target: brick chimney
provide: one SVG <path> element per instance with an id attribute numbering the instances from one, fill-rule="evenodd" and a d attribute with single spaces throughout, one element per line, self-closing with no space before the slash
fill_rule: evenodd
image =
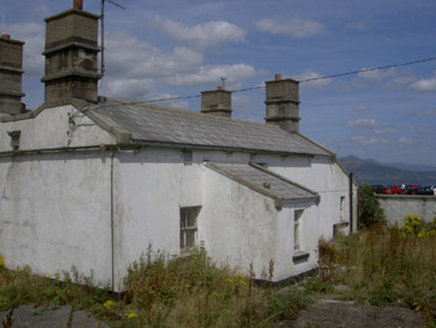
<path id="1" fill-rule="evenodd" d="M 12 40 L 9 35 L 5 34 L 0 36 L 0 113 L 14 114 L 13 115 L 21 113 L 21 98 L 26 95 L 22 92 L 22 76 L 24 72 L 22 68 L 23 66 L 23 48 L 24 42 Z"/>
<path id="2" fill-rule="evenodd" d="M 299 114 L 299 82 L 292 79 L 281 79 L 281 75 L 277 74 L 274 81 L 266 81 L 266 115 L 265 120 L 267 124 L 274 124 L 279 126 L 284 130 L 291 133 L 299 133 L 299 123 L 300 119 Z"/>
<path id="3" fill-rule="evenodd" d="M 82 0 L 74 0 L 74 8 L 54 16 L 45 19 L 46 23 L 46 39 L 45 50 L 43 54 L 46 58 L 45 71 L 45 75 L 41 81 L 45 83 L 45 103 L 61 102 L 67 102 L 74 98 L 84 99 L 93 102 L 97 102 L 98 85 L 98 81 L 101 77 L 97 70 L 98 60 L 97 56 L 99 51 L 98 42 L 98 22 L 99 16 L 86 12 L 82 10 L 83 5 Z"/>
<path id="4" fill-rule="evenodd" d="M 232 109 L 231 108 L 231 91 L 224 90 L 221 86 L 216 89 L 218 90 L 206 91 L 201 92 L 201 112 L 209 115 L 223 117 L 231 118 Z"/>

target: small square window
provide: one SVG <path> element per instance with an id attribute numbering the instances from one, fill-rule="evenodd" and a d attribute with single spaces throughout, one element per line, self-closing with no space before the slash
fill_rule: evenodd
<path id="1" fill-rule="evenodd" d="M 9 137 L 10 135 L 11 141 L 10 145 L 14 151 L 20 150 L 19 149 L 20 141 L 21 131 L 10 131 L 12 132 L 8 132 Z"/>
<path id="2" fill-rule="evenodd" d="M 201 206 L 195 206 L 191 207 L 180 207 L 180 248 L 182 253 L 186 253 L 193 249 L 197 246 L 197 218 L 201 208 Z"/>

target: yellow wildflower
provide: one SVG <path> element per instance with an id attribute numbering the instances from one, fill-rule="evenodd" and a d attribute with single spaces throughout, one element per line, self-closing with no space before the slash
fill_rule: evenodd
<path id="1" fill-rule="evenodd" d="M 135 312 L 133 312 L 129 314 L 128 317 L 129 320 L 135 318 L 139 317 L 138 316 Z"/>
<path id="2" fill-rule="evenodd" d="M 45 276 L 46 278 L 50 278 L 52 276 L 50 274 L 46 274 Z"/>
<path id="3" fill-rule="evenodd" d="M 236 274 L 236 278 L 239 279 L 241 279 L 243 277 L 242 274 Z"/>
<path id="4" fill-rule="evenodd" d="M 5 257 L 1 255 L 0 256 L 0 267 L 5 267 L 4 260 L 5 262 Z"/>
<path id="5" fill-rule="evenodd" d="M 230 284 L 233 284 L 233 280 L 229 279 L 227 279 L 226 282 Z"/>
<path id="6" fill-rule="evenodd" d="M 22 268 L 24 270 L 28 268 L 28 266 L 27 265 L 23 265 Z"/>
<path id="7" fill-rule="evenodd" d="M 107 310 L 111 310 L 115 305 L 115 303 L 113 301 L 109 300 L 107 301 L 103 304 L 103 307 L 107 309 Z"/>

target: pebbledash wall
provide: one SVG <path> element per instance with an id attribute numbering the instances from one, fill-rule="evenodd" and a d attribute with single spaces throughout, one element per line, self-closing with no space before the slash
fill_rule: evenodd
<path id="1" fill-rule="evenodd" d="M 392 224 L 397 224 L 401 225 L 403 223 L 403 219 L 407 214 L 418 215 L 423 220 L 427 222 L 431 221 L 434 218 L 436 218 L 436 196 L 402 195 L 376 195 L 382 209 L 384 209 L 387 221 Z"/>

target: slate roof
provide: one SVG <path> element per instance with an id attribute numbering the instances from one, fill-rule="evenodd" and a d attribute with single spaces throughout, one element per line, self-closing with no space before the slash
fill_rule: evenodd
<path id="1" fill-rule="evenodd" d="M 132 143 L 149 143 L 191 146 L 232 150 L 241 150 L 256 151 L 262 153 L 274 152 L 287 154 L 294 153 L 300 154 L 334 156 L 332 152 L 299 134 L 290 134 L 276 126 L 218 117 L 182 110 L 152 106 L 154 105 L 121 103 L 107 101 L 91 107 L 89 111 L 109 125 L 128 132 Z"/>
<path id="2" fill-rule="evenodd" d="M 281 205 L 288 203 L 294 203 L 300 201 L 317 201 L 319 198 L 319 194 L 295 183 L 287 179 L 282 176 L 271 171 L 256 164 L 226 164 L 210 163 L 205 163 L 206 166 L 256 191 L 281 201 Z"/>

